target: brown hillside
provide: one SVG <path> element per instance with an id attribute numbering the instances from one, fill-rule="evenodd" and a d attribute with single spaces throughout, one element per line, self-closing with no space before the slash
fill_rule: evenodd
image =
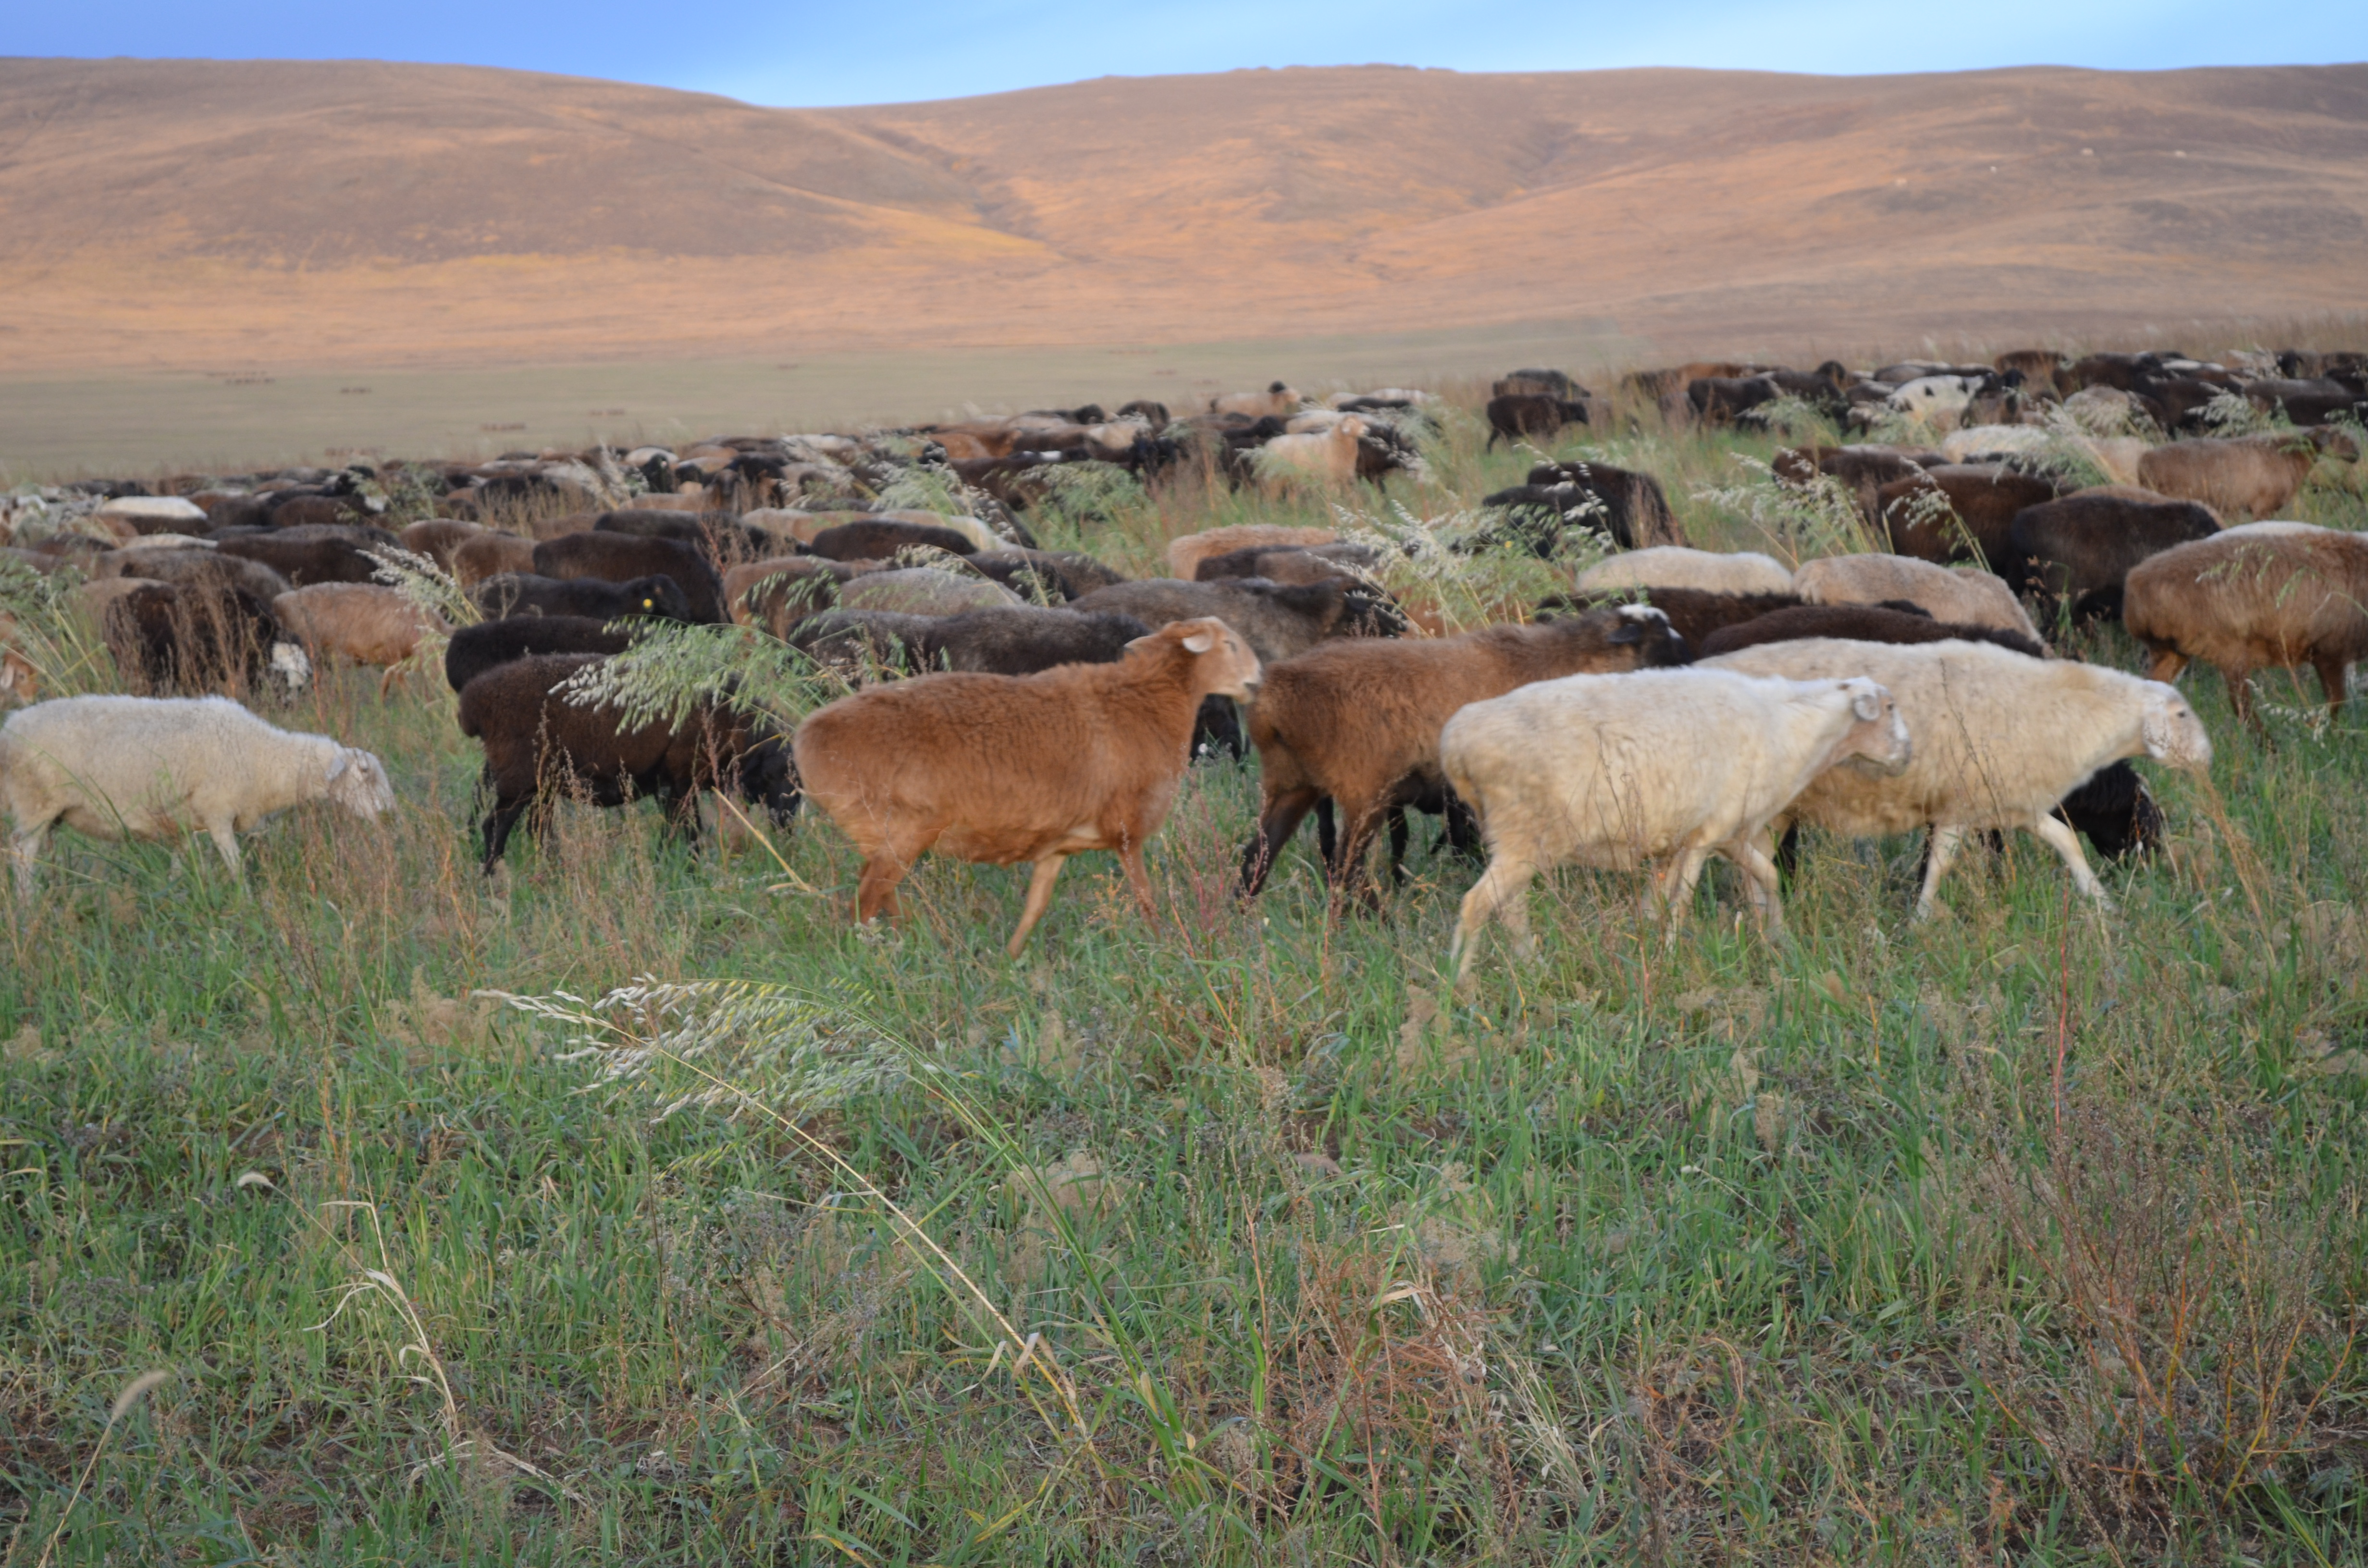
<path id="1" fill-rule="evenodd" d="M 1661 71 L 1483 76 L 1377 67 L 1102 81 L 952 102 L 825 111 L 768 110 L 707 96 L 519 73 L 414 65 L 0 61 L 0 353 L 15 370 L 245 363 L 449 363 L 972 345 L 1209 340 L 1587 318 L 1676 350 L 1912 335 L 2355 311 L 2368 215 L 2368 66 L 2109 74 L 2047 69 L 1875 79 Z"/>

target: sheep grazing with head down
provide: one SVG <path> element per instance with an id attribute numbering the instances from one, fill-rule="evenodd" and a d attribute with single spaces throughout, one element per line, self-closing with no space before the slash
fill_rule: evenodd
<path id="1" fill-rule="evenodd" d="M 195 831 L 207 832 L 235 879 L 243 874 L 236 835 L 292 806 L 324 800 L 370 821 L 393 804 L 393 793 L 379 758 L 323 735 L 280 731 L 226 698 L 164 699 L 102 695 L 55 699 L 20 710 L 0 727 L 0 802 L 14 821 L 13 864 L 19 896 L 32 893 L 36 860 L 52 826 L 60 823 L 96 839 L 157 838 Z"/>
<path id="2" fill-rule="evenodd" d="M 1250 735 L 1259 753 L 1263 797 L 1258 829 L 1243 852 L 1241 886 L 1246 896 L 1258 893 L 1277 857 L 1309 812 L 1332 800 L 1343 815 L 1341 833 L 1327 851 L 1327 874 L 1335 895 L 1373 893 L 1360 883 L 1366 850 L 1385 819 L 1391 828 L 1393 873 L 1403 851 L 1405 807 L 1444 812 L 1448 809 L 1438 752 L 1440 727 L 1463 707 L 1532 682 L 1585 672 L 1609 673 L 1681 663 L 1688 652 L 1662 612 L 1646 607 L 1622 605 L 1526 626 L 1500 625 L 1445 639 L 1358 639 L 1331 642 L 1269 667 L 1259 700 L 1250 715 Z"/>
<path id="3" fill-rule="evenodd" d="M 442 619 L 389 585 L 345 582 L 321 582 L 278 596 L 273 607 L 279 622 L 302 643 L 316 662 L 335 653 L 358 664 L 383 667 L 380 694 L 382 699 L 396 675 L 411 664 L 427 640 L 451 631 Z"/>
<path id="4" fill-rule="evenodd" d="M 1793 574 L 1794 587 L 1804 603 L 1815 605 L 1876 605 L 1901 600 L 1918 606 L 1937 620 L 1987 627 L 2038 642 L 2038 631 L 2003 578 L 1976 568 L 1942 566 L 1900 555 L 1872 553 L 1819 558 L 1804 562 Z"/>
<path id="5" fill-rule="evenodd" d="M 2218 668 L 2238 717 L 2259 729 L 2248 677 L 2258 669 L 2314 666 L 2331 715 L 2340 715 L 2346 699 L 2349 668 L 2368 654 L 2368 536 L 2294 522 L 2271 521 L 2242 526 L 2163 551 L 2131 568 L 2124 584 L 2123 625 L 2153 655 L 2148 673 L 2155 680 L 2173 681 L 2193 659 Z"/>
<path id="6" fill-rule="evenodd" d="M 1500 915 L 1520 949 L 1531 948 L 1525 892 L 1538 871 L 1565 863 L 1622 870 L 1662 859 L 1647 895 L 1647 912 L 1670 919 L 1690 902 L 1703 863 L 1714 852 L 1737 864 L 1753 885 L 1753 902 L 1771 935 L 1782 928 L 1777 874 L 1762 842 L 1768 822 L 1814 780 L 1848 759 L 1896 772 L 1912 756 L 1911 737 L 1888 691 L 1868 678 L 1787 680 L 1692 668 L 1611 676 L 1577 676 L 1533 684 L 1463 709 L 1446 723 L 1440 740 L 1441 770 L 1478 818 L 1491 857 L 1486 869 L 1463 900 L 1453 950 L 1460 980 L 1472 967 L 1481 929 Z"/>
<path id="7" fill-rule="evenodd" d="M 1857 837 L 1932 829 L 1931 849 L 1916 908 L 1919 919 L 1932 913 L 1939 884 L 1967 833 L 2017 828 L 2036 835 L 2060 857 L 2081 893 L 2108 903 L 2071 827 L 2052 813 L 2059 802 L 2112 762 L 2142 755 L 2195 772 L 2209 767 L 2210 738 L 2176 688 L 2102 667 L 2065 660 L 2042 661 L 1990 645 L 1951 642 L 1906 646 L 1821 639 L 1772 643 L 1721 656 L 1702 666 L 1798 679 L 1866 676 L 1890 689 L 1918 742 L 1915 760 L 1897 777 L 1873 778 L 1844 768 L 1823 776 L 1773 820 L 1778 835 L 1794 822 Z"/>
<path id="8" fill-rule="evenodd" d="M 1339 541 L 1338 530 L 1289 525 L 1247 524 L 1230 526 L 1186 535 L 1171 540 L 1166 549 L 1170 578 L 1190 582 L 1198 579 L 1201 562 L 1252 548 L 1266 550 L 1326 545 Z"/>
<path id="9" fill-rule="evenodd" d="M 1091 849 L 1115 850 L 1146 917 L 1156 912 L 1143 849 L 1166 819 L 1188 763 L 1195 716 L 1207 695 L 1252 698 L 1259 681 L 1259 662 L 1243 639 L 1220 620 L 1177 621 L 1134 642 L 1116 664 L 1064 665 L 1022 677 L 954 672 L 875 686 L 815 710 L 799 728 L 793 745 L 806 792 L 847 834 L 865 858 L 855 911 L 860 923 L 896 911 L 895 888 L 930 848 L 973 862 L 1033 865 L 1026 905 L 1008 949 L 1015 957 L 1048 905 L 1060 868 L 1070 855 Z"/>

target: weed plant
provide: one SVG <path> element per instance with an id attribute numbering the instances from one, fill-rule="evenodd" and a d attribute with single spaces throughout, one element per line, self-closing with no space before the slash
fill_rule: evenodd
<path id="1" fill-rule="evenodd" d="M 1908 923 L 1917 845 L 1812 841 L 1790 892 L 1792 945 L 1763 943 L 1714 875 L 1672 945 L 1637 921 L 1634 879 L 1567 870 L 1543 881 L 1535 966 L 1488 948 L 1474 991 L 1453 996 L 1442 960 L 1469 867 L 1421 846 L 1383 915 L 1331 919 L 1309 846 L 1295 846 L 1255 906 L 1232 892 L 1257 794 L 1254 765 L 1198 765 L 1150 858 L 1161 913 L 1146 924 L 1112 866 L 1078 865 L 1023 959 L 1003 957 L 1025 875 L 931 859 L 906 884 L 904 925 L 852 927 L 853 852 L 824 820 L 762 833 L 728 815 L 696 858 L 665 837 L 654 810 L 567 808 L 487 881 L 469 836 L 480 760 L 431 676 L 377 699 L 375 672 L 340 671 L 271 717 L 376 749 L 404 801 L 381 825 L 300 811 L 258 835 L 238 888 L 201 846 L 53 841 L 38 897 L 0 921 L 0 1555 L 11 1563 L 2342 1563 L 2368 1554 L 2363 1108 L 2368 1108 L 2367 737 L 2278 677 L 2260 744 L 2232 722 L 2215 682 L 2192 690 L 2220 752 L 2210 783 L 2153 773 L 2172 827 L 2162 856 L 2105 871 L 2116 913 L 2076 903 L 2053 856 L 2022 840 L 1966 860 L 1933 924 Z M 1481 493 L 1518 480 L 1536 451 L 1485 453 L 1469 414 L 1451 412 L 1421 486 L 1343 501 L 1449 630 L 1552 585 L 1542 562 L 1447 549 Z M 1543 449 L 1654 471 L 1698 543 L 1814 552 L 1847 544 L 1768 509 L 1768 440 L 1645 426 Z M 1049 509 L 1043 540 L 1150 573 L 1170 535 L 1225 522 L 1336 522 L 1321 498 L 1272 498 L 1197 474 Z M 110 685 L 104 652 L 37 583 L 9 578 L 10 611 L 40 635 L 52 691 Z M 2362 527 L 2357 478 L 2322 469 L 2303 516 Z M 2109 629 L 2076 651 L 2130 668 L 2136 651 Z"/>

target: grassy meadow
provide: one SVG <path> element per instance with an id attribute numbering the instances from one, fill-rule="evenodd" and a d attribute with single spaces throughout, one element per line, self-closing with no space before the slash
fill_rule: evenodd
<path id="1" fill-rule="evenodd" d="M 1107 855 L 1076 860 L 1024 957 L 1005 958 L 1026 871 L 926 862 L 900 927 L 852 926 L 853 853 L 824 819 L 685 853 L 648 808 L 562 811 L 549 837 L 481 879 L 470 814 L 479 760 L 439 680 L 343 671 L 271 717 L 377 750 L 403 799 L 380 825 L 305 810 L 251 838 L 242 890 L 205 846 L 52 842 L 39 898 L 0 920 L 0 1562 L 43 1564 L 2257 1563 L 2330 1566 L 2368 1557 L 2368 835 L 2363 718 L 2317 723 L 2315 683 L 2272 683 L 2265 745 L 2236 728 L 2215 676 L 2187 682 L 2219 751 L 2208 783 L 2141 764 L 2172 824 L 2167 853 L 2102 871 L 2119 907 L 2100 916 L 2033 841 L 1963 860 L 1931 924 L 1907 921 L 1918 844 L 1811 841 L 1790 894 L 1791 945 L 1763 943 L 1720 869 L 1671 945 L 1638 919 L 1637 878 L 1563 871 L 1534 892 L 1543 957 L 1522 966 L 1492 937 L 1468 994 L 1447 988 L 1447 940 L 1471 869 L 1417 829 L 1408 883 L 1378 916 L 1328 917 L 1308 834 L 1253 907 L 1231 891 L 1258 796 L 1254 762 L 1197 765 L 1151 858 L 1161 914 L 1145 924 Z M 1655 471 L 1699 543 L 1821 551 L 1850 541 L 1744 496 L 1766 437 L 1668 434 L 1641 431 L 1552 448 Z M 1150 573 L 1167 536 L 1224 522 L 1329 520 L 1325 497 L 1232 494 L 1194 478 L 1042 521 L 1043 539 Z M 1395 502 L 1436 517 L 1522 474 L 1463 411 Z M 2322 467 L 2301 516 L 2368 527 L 2360 470 Z M 1418 584 L 1451 626 L 1485 613 L 1488 584 Z M 2112 627 L 2073 646 L 2133 669 L 2136 650 Z"/>

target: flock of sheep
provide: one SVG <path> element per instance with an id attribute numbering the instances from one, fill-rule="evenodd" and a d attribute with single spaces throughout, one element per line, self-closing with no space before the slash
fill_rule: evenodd
<path id="1" fill-rule="evenodd" d="M 1193 460 L 1236 483 L 1345 484 L 1422 472 L 1427 394 L 1396 389 L 1310 405 L 1281 382 L 1178 421 L 1156 404 L 1058 411 L 877 435 L 725 439 L 693 447 L 78 487 L 16 500 L 0 566 L 71 575 L 135 694 L 34 699 L 0 727 L 0 790 L 21 894 L 55 823 L 100 837 L 206 830 L 235 873 L 237 833 L 289 805 L 324 799 L 372 818 L 394 801 L 380 759 L 322 736 L 279 732 L 220 693 L 300 685 L 324 657 L 404 670 L 439 648 L 463 733 L 483 744 L 490 798 L 481 839 L 486 869 L 558 791 L 608 805 L 652 795 L 694 836 L 703 791 L 758 805 L 782 824 L 811 801 L 861 852 L 856 918 L 895 914 L 897 887 L 926 852 L 1033 869 L 1014 954 L 1043 915 L 1068 857 L 1111 850 L 1147 912 L 1153 897 L 1143 858 L 1196 754 L 1257 751 L 1263 799 L 1239 870 L 1249 897 L 1312 813 L 1336 900 L 1378 902 L 1370 848 L 1386 832 L 1394 881 L 1415 810 L 1442 815 L 1450 842 L 1486 857 L 1456 929 L 1464 971 L 1492 921 L 1526 947 L 1525 887 L 1549 867 L 1656 868 L 1645 903 L 1663 920 L 1688 907 L 1708 857 L 1736 866 L 1764 928 L 1781 930 L 1781 868 L 1799 826 L 1852 837 L 1930 830 L 1920 915 L 1967 835 L 2021 828 L 2053 849 L 2083 893 L 2103 900 L 2080 840 L 2115 856 L 2153 843 L 2162 819 L 2128 758 L 2205 769 L 2213 745 L 2171 680 L 2193 659 L 2217 666 L 2245 717 L 2256 670 L 2311 665 L 2340 710 L 2350 665 L 2368 651 L 2368 538 L 2274 518 L 2317 464 L 2359 459 L 2341 420 L 2368 400 L 2358 356 L 2231 369 L 2166 355 L 2022 356 L 1988 367 L 1683 367 L 1631 380 L 1673 422 L 1749 421 L 1790 402 L 1907 418 L 1940 443 L 1801 446 L 1779 451 L 1774 483 L 1839 497 L 1889 550 L 1806 561 L 1692 549 L 1654 476 L 1595 463 L 1547 463 L 1484 502 L 1484 525 L 1460 542 L 1555 557 L 1578 538 L 1613 552 L 1565 574 L 1568 591 L 1451 637 L 1386 588 L 1392 543 L 1316 528 L 1246 525 L 1172 540 L 1166 577 L 1132 581 L 1089 554 L 1039 550 L 1025 519 L 1078 465 L 1114 465 L 1145 479 Z M 851 687 L 785 732 L 721 688 L 662 718 L 586 700 L 586 681 L 664 624 L 759 627 Z M 1522 371 L 1494 388 L 1491 440 L 1605 420 L 1611 405 L 1554 371 Z M 2115 614 L 2153 659 L 2147 679 L 2049 653 L 2026 605 L 2046 624 Z M 2159 439 L 2233 398 L 2298 422 L 2253 436 Z M 2032 456 L 2069 434 L 2116 483 L 2075 488 Z M 44 672 L 0 618 L 0 695 L 35 698 Z M 375 519 L 405 486 L 438 515 L 394 531 Z M 967 507 L 894 506 L 918 475 Z"/>

